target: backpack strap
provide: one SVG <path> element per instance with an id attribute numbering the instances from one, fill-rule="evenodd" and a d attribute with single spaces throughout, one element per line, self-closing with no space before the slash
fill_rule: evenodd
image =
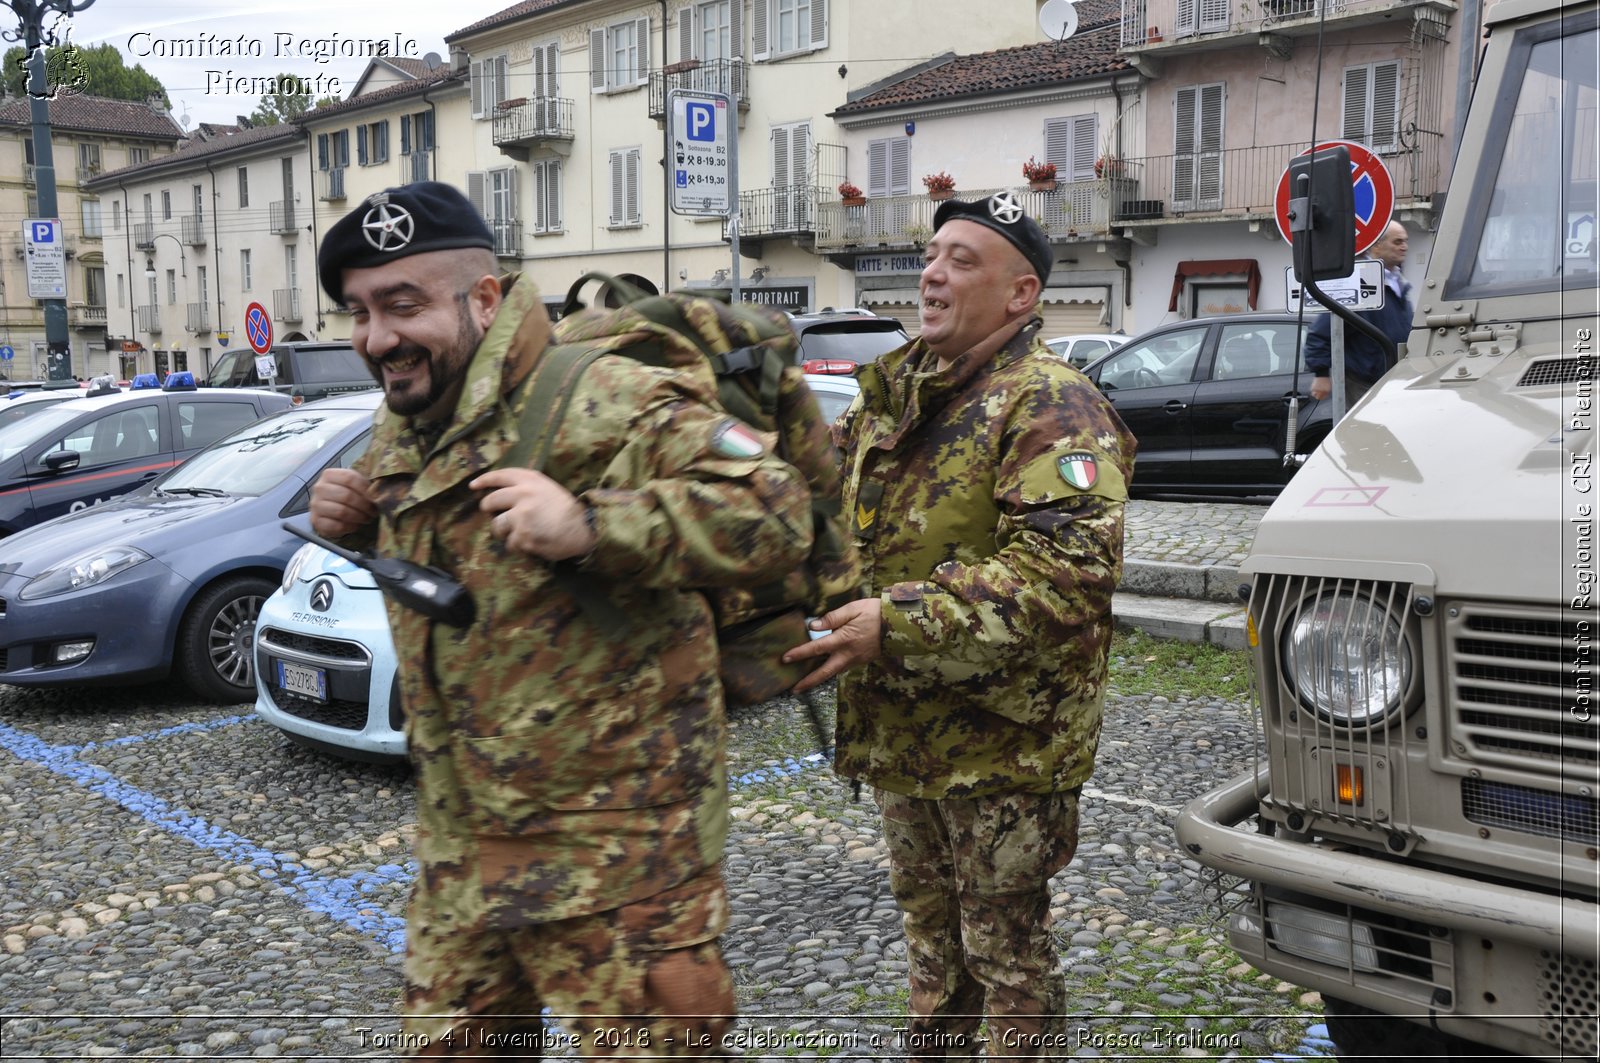
<path id="1" fill-rule="evenodd" d="M 608 352 L 603 346 L 579 344 L 558 344 L 547 347 L 534 369 L 518 424 L 518 440 L 502 460 L 502 467 L 526 467 L 543 473 L 556 434 L 565 416 L 580 377 L 593 362 Z M 622 635 L 631 627 L 627 616 L 594 582 L 584 579 L 569 562 L 557 562 L 550 565 L 552 580 L 577 601 L 582 612 L 603 629 Z"/>

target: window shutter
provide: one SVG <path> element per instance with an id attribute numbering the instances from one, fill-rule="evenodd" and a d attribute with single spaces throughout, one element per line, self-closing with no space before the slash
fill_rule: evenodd
<path id="1" fill-rule="evenodd" d="M 646 17 L 633 20 L 638 60 L 634 80 L 638 84 L 648 83 L 651 66 L 651 45 L 650 19 Z"/>
<path id="2" fill-rule="evenodd" d="M 1199 0 L 1176 0 L 1176 26 L 1174 34 L 1175 38 L 1195 35 L 1196 30 Z"/>
<path id="3" fill-rule="evenodd" d="M 610 202 L 609 225 L 616 226 L 623 224 L 625 205 L 624 185 L 625 173 L 623 153 L 613 151 L 610 155 Z"/>
<path id="4" fill-rule="evenodd" d="M 509 219 L 519 221 L 520 207 L 519 169 L 514 166 L 505 171 L 506 187 L 506 205 Z"/>
<path id="5" fill-rule="evenodd" d="M 432 112 L 419 112 L 416 117 L 417 125 L 417 146 L 419 151 L 431 151 L 434 147 L 434 126 Z"/>
<path id="6" fill-rule="evenodd" d="M 1341 121 L 1341 139 L 1366 143 L 1368 133 L 1367 108 L 1369 69 L 1364 65 L 1345 68 L 1342 90 L 1343 111 Z"/>
<path id="7" fill-rule="evenodd" d="M 547 161 L 539 161 L 532 164 L 533 184 L 533 205 L 532 228 L 534 232 L 541 233 L 550 231 L 547 223 L 546 194 L 546 187 L 549 179 L 547 165 Z"/>
<path id="8" fill-rule="evenodd" d="M 328 134 L 317 134 L 317 146 L 318 170 L 325 171 L 329 169 Z"/>
<path id="9" fill-rule="evenodd" d="M 411 115 L 401 115 L 400 128 L 401 151 L 402 155 L 409 155 L 411 152 Z"/>
<path id="10" fill-rule="evenodd" d="M 771 0 L 752 0 L 752 56 L 754 61 L 760 62 L 769 59 L 771 47 L 769 42 L 770 8 Z"/>
<path id="11" fill-rule="evenodd" d="M 1097 156 L 1097 115 L 1075 116 L 1071 121 L 1071 150 L 1070 165 L 1064 169 L 1058 165 L 1058 172 L 1066 174 L 1070 182 L 1094 180 L 1094 166 Z"/>
<path id="12" fill-rule="evenodd" d="M 742 17 L 743 0 L 730 0 L 729 9 L 729 23 L 730 55 L 726 58 L 739 59 L 746 55 L 744 47 Z"/>
<path id="13" fill-rule="evenodd" d="M 483 171 L 468 171 L 467 176 L 467 196 L 473 207 L 487 222 L 491 217 L 487 200 L 487 174 Z"/>
<path id="14" fill-rule="evenodd" d="M 867 152 L 868 180 L 867 195 L 875 197 L 889 195 L 889 146 L 891 142 L 886 140 L 869 141 Z"/>
<path id="15" fill-rule="evenodd" d="M 362 166 L 368 165 L 369 158 L 368 145 L 368 127 L 364 125 L 357 127 L 357 148 L 358 164 Z"/>
<path id="16" fill-rule="evenodd" d="M 1175 92 L 1173 196 L 1175 203 L 1186 204 L 1194 199 L 1194 157 L 1196 137 L 1196 100 L 1198 89 L 1191 87 L 1184 87 Z"/>
<path id="17" fill-rule="evenodd" d="M 911 178 L 911 140 L 906 137 L 892 139 L 889 143 L 889 178 L 890 194 L 899 195 L 909 194 Z"/>
<path id="18" fill-rule="evenodd" d="M 601 92 L 605 90 L 607 82 L 606 63 L 606 33 L 604 29 L 595 29 L 590 31 L 589 44 L 590 81 L 592 92 Z"/>
<path id="19" fill-rule="evenodd" d="M 625 152 L 625 161 L 626 221 L 630 224 L 638 224 L 642 220 L 639 191 L 640 175 L 639 170 L 641 155 L 638 148 Z"/>
<path id="20" fill-rule="evenodd" d="M 537 51 L 543 54 L 544 72 L 544 81 L 541 94 L 553 98 L 559 96 L 560 91 L 559 78 L 559 69 L 560 53 L 559 42 L 551 42 Z"/>
<path id="21" fill-rule="evenodd" d="M 828 24 L 828 0 L 812 0 L 810 11 L 810 46 L 814 49 L 819 49 L 827 46 Z"/>
<path id="22" fill-rule="evenodd" d="M 771 159 L 772 187 L 783 188 L 790 184 L 790 132 L 787 126 L 773 127 L 771 134 Z"/>
<path id="23" fill-rule="evenodd" d="M 1200 32 L 1216 32 L 1226 30 L 1229 25 L 1229 0 L 1199 0 L 1199 24 L 1198 28 Z"/>
<path id="24" fill-rule="evenodd" d="M 1370 143 L 1374 151 L 1383 152 L 1396 151 L 1399 147 L 1399 119 L 1401 76 L 1401 65 L 1399 60 L 1374 64 L 1372 68 L 1371 138 Z"/>
<path id="25" fill-rule="evenodd" d="M 491 114 L 497 109 L 500 102 L 509 98 L 508 85 L 508 69 L 509 63 L 507 55 L 500 55 L 494 61 L 494 67 L 495 77 L 493 83 L 494 94 L 493 99 L 487 101 Z"/>
<path id="26" fill-rule="evenodd" d="M 1220 206 L 1222 191 L 1222 158 L 1224 85 L 1216 84 L 1201 87 L 1199 94 L 1199 149 L 1201 153 L 1197 172 L 1198 176 L 1197 193 L 1204 209 L 1209 206 Z"/>
<path id="27" fill-rule="evenodd" d="M 483 96 L 484 78 L 484 61 L 480 60 L 471 63 L 470 72 L 470 90 L 471 112 L 473 118 L 481 118 L 484 114 Z"/>
<path id="28" fill-rule="evenodd" d="M 1071 174 L 1073 161 L 1073 137 L 1074 119 L 1068 118 L 1046 119 L 1044 133 L 1045 151 L 1046 161 L 1055 165 L 1058 174 L 1064 178 Z"/>
<path id="29" fill-rule="evenodd" d="M 562 165 L 560 160 L 546 160 L 544 172 L 546 179 L 544 202 L 547 230 L 553 232 L 560 231 L 563 225 L 562 212 L 562 196 L 561 179 Z"/>
<path id="30" fill-rule="evenodd" d="M 695 10 L 692 5 L 684 8 L 680 13 L 678 20 L 678 48 L 680 60 L 689 60 L 697 57 L 695 46 Z"/>

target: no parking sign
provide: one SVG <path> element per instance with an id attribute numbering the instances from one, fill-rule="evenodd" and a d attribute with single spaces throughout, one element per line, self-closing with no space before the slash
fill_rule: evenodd
<path id="1" fill-rule="evenodd" d="M 1394 203 L 1393 180 L 1380 158 L 1362 144 L 1348 141 L 1324 141 L 1301 154 L 1309 155 L 1317 151 L 1343 146 L 1349 151 L 1355 216 L 1354 252 L 1359 254 L 1371 247 L 1383 234 L 1389 223 Z M 1289 168 L 1286 166 L 1278 184 L 1275 199 L 1275 212 L 1278 228 L 1284 239 L 1292 243 L 1289 215 Z"/>

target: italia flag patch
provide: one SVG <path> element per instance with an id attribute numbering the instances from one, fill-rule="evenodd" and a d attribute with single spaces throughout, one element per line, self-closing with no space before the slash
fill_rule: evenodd
<path id="1" fill-rule="evenodd" d="M 742 422 L 731 418 L 722 422 L 713 432 L 710 445 L 713 452 L 722 457 L 734 459 L 746 459 L 760 457 L 765 453 L 765 445 L 756 433 Z"/>
<path id="2" fill-rule="evenodd" d="M 1095 455 L 1088 452 L 1074 452 L 1059 458 L 1058 469 L 1065 482 L 1079 490 L 1088 490 L 1097 482 L 1098 473 Z"/>

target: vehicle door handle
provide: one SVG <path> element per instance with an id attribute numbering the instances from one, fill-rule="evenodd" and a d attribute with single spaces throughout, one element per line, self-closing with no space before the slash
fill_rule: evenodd
<path id="1" fill-rule="evenodd" d="M 1163 407 L 1166 412 L 1171 413 L 1177 413 L 1187 409 L 1189 405 L 1178 400 L 1169 400 Z"/>

